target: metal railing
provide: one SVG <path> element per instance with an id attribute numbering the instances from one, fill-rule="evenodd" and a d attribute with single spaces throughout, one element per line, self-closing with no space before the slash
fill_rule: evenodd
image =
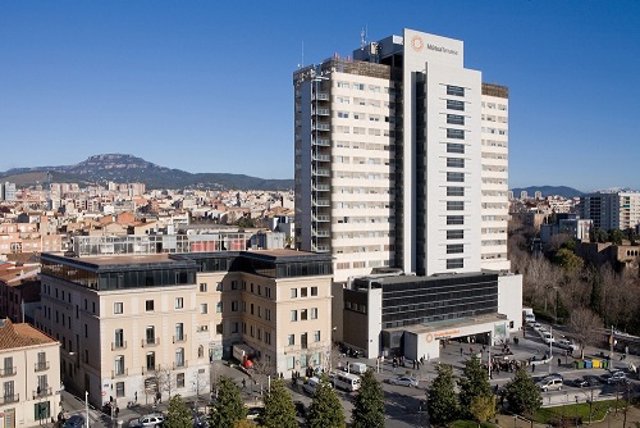
<path id="1" fill-rule="evenodd" d="M 142 339 L 141 344 L 142 342 L 142 347 L 150 347 L 157 346 L 160 344 L 160 340 L 159 337 L 155 337 L 157 338 L 150 338 Z M 154 339 L 152 340 L 149 339 Z"/>
<path id="2" fill-rule="evenodd" d="M 180 362 L 174 362 L 173 365 L 173 370 L 180 369 L 188 367 L 187 360 Z"/>
<path id="3" fill-rule="evenodd" d="M 17 372 L 17 367 L 6 367 L 4 368 L 0 368 L 0 377 L 6 377 L 15 375 Z"/>
<path id="4" fill-rule="evenodd" d="M 44 361 L 42 362 L 36 362 L 34 365 L 34 371 L 38 372 L 47 370 L 50 368 L 50 364 L 49 361 Z"/>
<path id="5" fill-rule="evenodd" d="M 173 343 L 175 343 L 186 342 L 187 340 L 187 336 L 188 335 L 184 334 L 181 336 L 173 336 Z"/>
<path id="6" fill-rule="evenodd" d="M 111 350 L 126 349 L 127 347 L 127 341 L 124 341 L 120 342 L 111 342 Z"/>
<path id="7" fill-rule="evenodd" d="M 124 377 L 128 376 L 128 368 L 126 368 L 122 371 L 116 371 L 112 370 L 111 372 L 111 376 L 112 380 L 114 378 Z"/>
<path id="8" fill-rule="evenodd" d="M 37 388 L 37 389 L 33 391 L 33 398 L 36 399 L 36 398 L 49 396 L 53 394 L 52 388 L 50 387 L 46 387 L 44 388 Z"/>
<path id="9" fill-rule="evenodd" d="M 6 395 L 0 396 L 0 404 L 4 405 L 5 404 L 15 403 L 19 401 L 19 394 L 13 394 L 11 395 Z"/>

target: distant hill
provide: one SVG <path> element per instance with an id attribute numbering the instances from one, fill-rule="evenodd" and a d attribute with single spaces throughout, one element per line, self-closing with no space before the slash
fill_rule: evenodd
<path id="1" fill-rule="evenodd" d="M 283 190 L 292 189 L 295 181 L 288 179 L 264 179 L 241 174 L 219 173 L 190 173 L 182 170 L 169 168 L 156 165 L 141 158 L 125 154 L 101 154 L 92 156 L 78 164 L 62 166 L 49 166 L 29 168 L 15 168 L 0 174 L 0 180 L 14 182 L 20 187 L 51 182 L 62 182 L 95 183 L 104 184 L 109 181 L 124 183 L 129 182 L 141 182 L 151 189 L 171 189 L 194 188 L 256 190 Z"/>
<path id="2" fill-rule="evenodd" d="M 553 196 L 557 195 L 562 197 L 569 198 L 578 197 L 584 195 L 584 193 L 574 188 L 569 187 L 565 186 L 556 186 L 545 185 L 541 186 L 531 186 L 523 188 L 515 188 L 511 189 L 513 192 L 515 198 L 519 198 L 521 192 L 526 191 L 529 197 L 533 197 L 536 191 L 542 192 L 542 197 Z"/>

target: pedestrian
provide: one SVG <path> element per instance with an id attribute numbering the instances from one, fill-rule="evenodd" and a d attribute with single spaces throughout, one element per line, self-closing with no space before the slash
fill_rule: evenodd
<path id="1" fill-rule="evenodd" d="M 243 390 L 246 389 L 246 380 L 244 377 L 242 380 L 242 388 Z"/>
<path id="2" fill-rule="evenodd" d="M 413 360 L 412 367 L 414 371 L 416 368 L 416 360 Z"/>
<path id="3" fill-rule="evenodd" d="M 531 368 L 532 373 L 535 372 L 535 364 L 533 364 L 531 365 L 532 369 Z"/>
<path id="4" fill-rule="evenodd" d="M 115 417 L 118 418 L 119 412 L 120 411 L 118 406 L 116 404 L 115 411 Z"/>
<path id="5" fill-rule="evenodd" d="M 460 347 L 460 355 L 463 356 L 463 347 Z"/>

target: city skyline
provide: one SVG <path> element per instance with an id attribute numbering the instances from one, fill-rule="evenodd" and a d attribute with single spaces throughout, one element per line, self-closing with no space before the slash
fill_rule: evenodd
<path id="1" fill-rule="evenodd" d="M 293 178 L 293 121 L 291 71 L 298 64 L 320 63 L 329 51 L 348 56 L 344 46 L 358 46 L 361 28 L 367 27 L 367 40 L 375 40 L 390 33 L 398 34 L 404 26 L 464 40 L 468 54 L 464 66 L 483 71 L 483 80 L 507 85 L 510 90 L 510 188 L 537 184 L 568 185 L 584 191 L 610 187 L 640 187 L 630 173 L 639 154 L 632 141 L 638 126 L 632 119 L 639 111 L 634 101 L 639 91 L 632 83 L 638 61 L 630 54 L 640 38 L 640 5 L 633 2 L 616 3 L 614 9 L 605 3 L 491 2 L 454 7 L 438 3 L 413 4 L 405 1 L 389 11 L 382 2 L 363 9 L 354 4 L 314 6 L 275 4 L 268 9 L 197 4 L 182 9 L 169 2 L 139 2 L 134 4 L 78 3 L 53 4 L 22 2 L 1 5 L 0 52 L 8 65 L 0 69 L 0 89 L 4 96 L 0 108 L 0 141 L 3 147 L 29 147 L 28 151 L 5 153 L 0 164 L 1 171 L 16 167 L 74 164 L 98 153 L 129 153 L 160 165 L 196 172 L 233 172 L 268 178 Z M 616 115 L 603 113 L 615 109 Z"/>

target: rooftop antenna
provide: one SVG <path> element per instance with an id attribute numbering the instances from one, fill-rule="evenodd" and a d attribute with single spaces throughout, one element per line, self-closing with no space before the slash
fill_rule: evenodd
<path id="1" fill-rule="evenodd" d="M 361 43 L 361 50 L 364 51 L 366 45 L 367 31 L 367 26 L 365 25 L 366 26 L 362 28 L 360 33 Z"/>
<path id="2" fill-rule="evenodd" d="M 302 40 L 301 43 L 301 61 L 298 65 L 298 68 L 300 68 L 304 67 L 304 40 Z"/>

